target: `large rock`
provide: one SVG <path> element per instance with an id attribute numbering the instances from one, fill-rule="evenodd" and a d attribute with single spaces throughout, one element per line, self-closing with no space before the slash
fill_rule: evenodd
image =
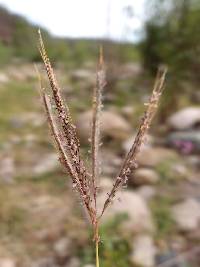
<path id="1" fill-rule="evenodd" d="M 138 77 L 138 75 L 140 75 L 142 71 L 142 67 L 141 64 L 137 63 L 126 63 L 121 66 L 119 76 L 120 74 L 120 79 L 133 79 L 133 77 Z"/>
<path id="2" fill-rule="evenodd" d="M 153 186 L 147 185 L 146 185 L 139 187 L 139 189 L 137 191 L 138 194 L 144 199 L 148 202 L 154 197 L 156 196 L 156 188 Z"/>
<path id="3" fill-rule="evenodd" d="M 131 257 L 131 262 L 142 267 L 154 267 L 155 265 L 155 260 L 156 248 L 153 242 L 153 240 L 151 236 L 147 235 L 140 235 L 142 236 L 137 236 L 134 241 L 133 247 L 133 251 Z"/>
<path id="4" fill-rule="evenodd" d="M 177 155 L 176 152 L 170 149 L 163 148 L 159 147 L 156 147 L 152 148 L 148 148 L 142 149 L 138 156 L 138 164 L 143 166 L 154 167 L 165 161 L 169 160 L 173 160 L 177 159 Z"/>
<path id="5" fill-rule="evenodd" d="M 187 107 L 189 108 L 185 108 L 172 115 L 168 120 L 168 125 L 173 128 L 178 130 L 182 130 L 191 128 L 196 125 L 194 124 L 200 123 L 200 108 L 198 107 Z"/>
<path id="6" fill-rule="evenodd" d="M 106 149 L 102 149 L 100 152 L 100 168 L 103 174 L 107 176 L 112 176 L 116 174 L 119 170 L 120 167 L 122 163 L 121 157 L 120 159 L 116 154 L 113 154 L 110 150 Z"/>
<path id="7" fill-rule="evenodd" d="M 130 177 L 129 180 L 130 185 L 139 185 L 152 184 L 156 184 L 159 180 L 159 176 L 156 171 L 152 170 L 154 169 L 144 168 L 138 168 L 140 169 L 136 169 Z"/>
<path id="8" fill-rule="evenodd" d="M 6 73 L 0 72 L 0 84 L 3 84 L 9 82 L 9 78 Z"/>
<path id="9" fill-rule="evenodd" d="M 77 70 L 73 70 L 71 73 L 71 77 L 74 81 L 85 80 L 89 81 L 94 84 L 95 84 L 95 81 L 96 77 L 94 72 L 88 69 L 75 69 Z"/>
<path id="10" fill-rule="evenodd" d="M 200 152 L 200 131 L 196 131 L 192 130 L 194 131 L 184 131 L 174 132 L 168 135 L 166 142 L 168 145 L 177 149 L 184 154 L 187 154 L 196 153 Z"/>
<path id="11" fill-rule="evenodd" d="M 16 174 L 16 170 L 13 158 L 6 156 L 4 157 L 0 157 L 0 179 L 7 183 L 13 182 L 13 179 Z"/>
<path id="12" fill-rule="evenodd" d="M 132 146 L 134 142 L 135 136 L 136 135 L 133 135 L 123 142 L 122 147 L 125 152 L 128 153 Z M 150 135 L 146 135 L 145 141 L 146 142 L 142 144 L 140 149 L 141 151 L 148 148 L 152 147 L 153 141 L 154 143 L 154 138 Z"/>
<path id="13" fill-rule="evenodd" d="M 41 114 L 34 112 L 28 112 L 26 113 L 25 113 L 14 115 L 10 118 L 10 123 L 13 128 L 22 128 L 28 125 L 34 126 L 35 127 L 39 127 L 43 125 L 45 121 L 44 117 L 41 116 Z"/>
<path id="14" fill-rule="evenodd" d="M 172 213 L 173 217 L 177 224 L 180 230 L 187 231 L 191 231 L 197 229 L 198 226 L 200 222 L 200 203 L 194 199 L 190 198 L 192 199 L 188 199 L 181 203 L 174 205 L 172 209 Z"/>
<path id="15" fill-rule="evenodd" d="M 116 198 L 111 205 L 109 206 L 105 212 L 103 218 L 102 216 L 102 221 L 105 222 L 114 218 L 118 215 L 122 215 L 123 214 L 128 215 L 128 218 L 122 222 L 121 227 L 122 231 L 125 231 L 129 233 L 150 232 L 154 232 L 154 228 L 151 214 L 149 209 L 145 201 L 139 194 L 129 191 L 124 191 L 122 192 L 118 192 Z M 99 210 L 101 210 L 107 196 L 106 192 L 100 194 L 98 200 Z"/>
<path id="16" fill-rule="evenodd" d="M 54 171 L 58 168 L 59 164 L 58 159 L 58 155 L 55 153 L 52 153 L 45 155 L 42 157 L 42 161 L 40 158 L 37 164 L 33 167 L 32 172 L 33 175 L 41 175 L 45 173 Z"/>
<path id="17" fill-rule="evenodd" d="M 58 267 L 60 266 L 56 264 L 55 260 L 51 257 L 45 257 L 40 259 L 36 261 L 34 261 L 31 265 L 31 267 Z"/>
<path id="18" fill-rule="evenodd" d="M 64 237 L 60 239 L 55 243 L 53 248 L 55 253 L 57 257 L 62 259 L 65 258 L 69 257 L 71 255 L 72 249 L 72 243 L 70 239 L 65 237 Z"/>
<path id="19" fill-rule="evenodd" d="M 130 126 L 125 119 L 118 114 L 115 113 L 110 111 L 102 111 L 101 120 L 101 131 L 103 136 L 110 137 L 114 139 L 125 140 L 130 134 Z M 77 127 L 80 137 L 82 140 L 87 142 L 91 134 L 91 133 L 92 112 L 93 111 L 88 111 L 80 115 L 77 121 Z"/>
<path id="20" fill-rule="evenodd" d="M 79 259 L 74 257 L 75 258 L 71 258 L 64 267 L 80 267 L 81 265 L 80 260 Z"/>
<path id="21" fill-rule="evenodd" d="M 112 188 L 113 184 L 113 180 L 109 178 L 105 177 L 101 177 L 99 180 L 98 187 L 99 187 L 99 191 L 102 192 L 108 191 Z"/>
<path id="22" fill-rule="evenodd" d="M 0 267 L 16 267 L 16 264 L 14 260 L 9 258 L 0 258 Z"/>

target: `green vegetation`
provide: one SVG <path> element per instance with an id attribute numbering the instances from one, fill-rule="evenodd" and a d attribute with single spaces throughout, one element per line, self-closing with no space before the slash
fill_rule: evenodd
<path id="1" fill-rule="evenodd" d="M 175 229 L 175 224 L 171 216 L 171 212 L 170 209 L 172 202 L 172 200 L 166 197 L 162 197 L 160 196 L 154 199 L 153 199 L 150 205 L 153 216 L 155 222 L 156 228 L 156 237 L 158 240 L 167 238 L 168 235 L 173 233 Z"/>
<path id="2" fill-rule="evenodd" d="M 106 56 L 109 61 L 116 62 L 133 61 L 138 61 L 140 57 L 139 56 L 138 50 L 134 44 L 118 44 L 102 40 L 101 42 L 97 40 L 77 39 L 78 40 L 60 38 L 56 38 L 50 35 L 45 29 L 41 29 L 45 41 L 49 56 L 52 60 L 52 62 L 61 62 L 65 64 L 66 68 L 80 67 L 82 65 L 86 62 L 96 60 L 100 43 L 104 45 L 107 54 Z M 41 59 L 37 47 L 37 34 L 38 26 L 32 24 L 22 17 L 10 13 L 4 8 L 0 7 L 0 64 L 4 64 L 9 63 L 12 59 L 12 57 L 19 58 L 24 61 L 40 61 Z"/>
<path id="3" fill-rule="evenodd" d="M 113 266 L 113 263 L 115 263 L 115 267 L 129 267 L 130 265 L 129 259 L 130 247 L 128 240 L 124 237 L 123 237 L 121 231 L 120 233 L 119 227 L 122 222 L 127 219 L 127 218 L 126 214 L 121 214 L 101 226 L 100 231 L 101 238 L 102 242 L 100 244 L 100 250 L 101 266 L 104 267 L 108 267 Z M 88 246 L 84 247 L 84 248 L 79 255 L 81 259 L 82 264 L 88 264 L 94 262 L 95 255 L 94 254 L 94 250 L 93 248 L 94 244 L 88 244 Z"/>
<path id="4" fill-rule="evenodd" d="M 199 78 L 198 71 L 200 67 L 200 37 L 199 33 L 200 15 L 200 6 L 199 1 L 193 0 L 179 0 L 175 1 L 169 0 L 153 0 L 146 2 L 146 9 L 148 10 L 149 18 L 146 22 L 144 31 L 145 33 L 145 37 L 140 47 L 140 49 L 144 67 L 151 75 L 155 75 L 158 66 L 165 63 L 169 68 L 167 85 L 167 89 L 164 95 L 159 115 L 162 120 L 166 119 L 166 114 L 182 107 L 184 99 L 186 99 L 188 105 L 195 101 L 198 103 L 198 100 L 194 97 L 198 90 Z M 172 107 L 171 103 L 174 103 Z"/>
<path id="5" fill-rule="evenodd" d="M 2 65 L 6 64 L 11 60 L 13 52 L 11 47 L 9 47 L 5 46 L 1 41 L 0 43 L 0 65 Z"/>
<path id="6" fill-rule="evenodd" d="M 0 213 L 0 236 L 10 235 L 13 236 L 18 236 L 22 234 L 24 230 L 24 224 L 26 216 L 26 213 L 24 209 L 17 204 L 16 199 L 13 201 L 11 194 L 9 190 L 6 186 L 1 185 L 0 204 L 1 202 Z"/>

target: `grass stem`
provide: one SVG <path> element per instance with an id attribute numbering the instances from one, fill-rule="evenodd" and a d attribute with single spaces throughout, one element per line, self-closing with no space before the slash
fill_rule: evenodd
<path id="1" fill-rule="evenodd" d="M 101 266 L 99 264 L 99 242 L 100 241 L 96 240 L 96 267 L 97 267 Z"/>

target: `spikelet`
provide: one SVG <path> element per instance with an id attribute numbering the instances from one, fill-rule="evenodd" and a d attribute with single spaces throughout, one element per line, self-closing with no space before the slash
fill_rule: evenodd
<path id="1" fill-rule="evenodd" d="M 52 135 L 54 139 L 59 155 L 59 159 L 65 170 L 70 176 L 72 180 L 73 186 L 78 191 L 81 200 L 88 214 L 93 227 L 94 234 L 94 238 L 96 245 L 96 266 L 99 267 L 98 245 L 100 240 L 99 235 L 99 223 L 103 214 L 114 198 L 118 190 L 126 184 L 130 174 L 137 168 L 137 157 L 141 147 L 144 142 L 146 133 L 147 133 L 158 106 L 159 101 L 163 88 L 166 72 L 166 68 L 160 68 L 157 75 L 152 94 L 148 103 L 146 104 L 147 108 L 141 121 L 139 129 L 133 144 L 123 163 L 119 173 L 111 190 L 109 193 L 99 217 L 98 218 L 97 191 L 97 183 L 99 176 L 99 166 L 100 128 L 100 121 L 102 105 L 102 92 L 106 84 L 105 75 L 105 71 L 102 48 L 100 50 L 99 62 L 97 71 L 96 86 L 94 89 L 93 104 L 93 112 L 91 134 L 91 148 L 92 174 L 90 175 L 85 166 L 80 154 L 80 143 L 76 133 L 75 126 L 73 125 L 69 109 L 67 105 L 64 105 L 61 95 L 59 86 L 55 77 L 54 72 L 46 52 L 40 31 L 39 32 L 39 50 L 42 57 L 52 92 L 53 100 L 56 107 L 56 112 L 54 116 L 50 99 L 43 88 L 39 74 L 38 74 L 40 82 L 41 92 L 41 96 L 46 113 Z"/>
<path id="2" fill-rule="evenodd" d="M 74 172 L 78 178 L 83 193 L 82 198 L 84 198 L 84 203 L 87 207 L 91 219 L 93 224 L 94 219 L 92 214 L 94 214 L 94 210 L 91 205 L 92 201 L 90 194 L 89 180 L 88 173 L 86 169 L 83 161 L 80 156 L 80 143 L 78 139 L 76 134 L 75 127 L 72 123 L 72 121 L 69 109 L 67 105 L 64 105 L 60 92 L 60 89 L 56 80 L 52 66 L 46 52 L 40 31 L 39 32 L 39 50 L 44 63 L 47 74 L 49 80 L 53 95 L 53 99 L 55 103 L 58 116 L 57 118 L 59 125 L 62 130 L 59 131 L 59 139 L 62 143 L 62 145 L 66 155 L 68 155 L 68 159 L 71 163 L 72 168 Z"/>
<path id="3" fill-rule="evenodd" d="M 158 71 L 153 90 L 152 94 L 150 98 L 149 103 L 145 104 L 147 108 L 143 117 L 141 121 L 139 129 L 133 144 L 129 152 L 126 157 L 119 173 L 113 186 L 113 187 L 108 195 L 108 197 L 105 202 L 103 208 L 101 215 L 102 216 L 105 210 L 109 205 L 115 196 L 120 187 L 127 183 L 127 181 L 130 175 L 138 166 L 137 161 L 137 157 L 140 150 L 141 146 L 144 142 L 145 135 L 146 135 L 151 124 L 153 118 L 157 109 L 159 101 L 163 88 L 166 72 L 167 71 L 165 67 L 161 67 Z"/>
<path id="4" fill-rule="evenodd" d="M 93 111 L 92 128 L 91 141 L 92 163 L 92 188 L 95 207 L 95 210 L 97 207 L 97 183 L 99 175 L 99 168 L 100 161 L 99 157 L 100 137 L 100 118 L 102 106 L 102 92 L 106 84 L 105 75 L 105 71 L 104 64 L 102 47 L 100 47 L 99 63 L 98 66 L 96 82 L 96 87 L 94 88 L 93 99 Z"/>

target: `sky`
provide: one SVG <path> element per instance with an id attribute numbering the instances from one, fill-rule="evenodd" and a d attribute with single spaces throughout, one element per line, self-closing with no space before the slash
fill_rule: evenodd
<path id="1" fill-rule="evenodd" d="M 139 37 L 136 32 L 141 32 L 144 15 L 144 0 L 0 0 L 0 5 L 2 5 L 11 11 L 24 16 L 30 21 L 36 24 L 43 26 L 53 34 L 57 36 L 66 37 L 79 38 L 83 37 L 88 38 L 102 38 L 106 37 L 120 41 L 125 40 L 129 41 L 138 39 Z M 129 17 L 125 16 L 126 12 L 124 10 L 124 6 L 130 6 L 132 10 L 128 13 L 131 15 Z M 132 12 L 134 16 L 131 16 Z"/>

